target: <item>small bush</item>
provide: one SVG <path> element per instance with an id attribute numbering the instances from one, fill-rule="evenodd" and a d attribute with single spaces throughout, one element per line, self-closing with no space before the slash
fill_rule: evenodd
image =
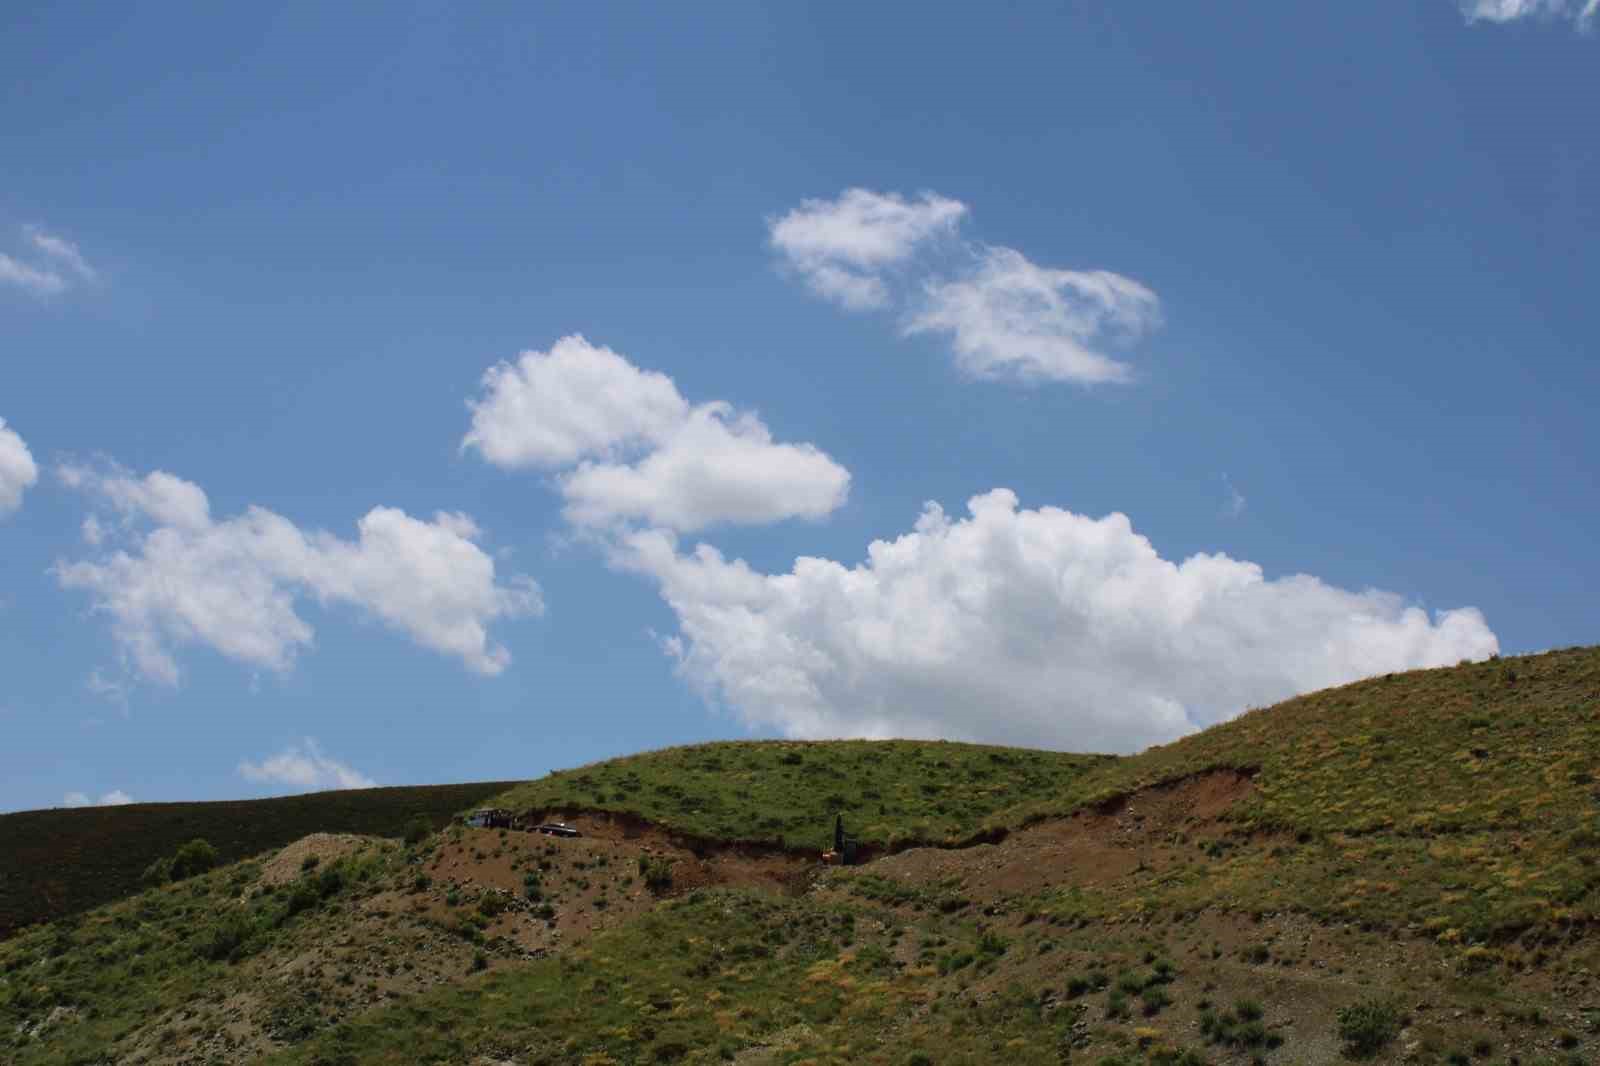
<path id="1" fill-rule="evenodd" d="M 664 857 L 652 855 L 640 855 L 638 859 L 638 871 L 646 886 L 654 891 L 662 891 L 672 885 L 671 861 Z"/>
<path id="2" fill-rule="evenodd" d="M 315 854 L 309 854 L 302 859 L 301 868 L 302 872 L 310 871 L 319 865 L 320 857 Z"/>
<path id="3" fill-rule="evenodd" d="M 147 887 L 153 887 L 166 884 L 172 880 L 172 872 L 173 860 L 169 857 L 164 857 L 156 860 L 146 867 L 141 876 L 141 883 Z"/>
<path id="4" fill-rule="evenodd" d="M 404 829 L 403 838 L 405 843 L 410 846 L 415 846 L 425 840 L 432 832 L 432 825 L 429 819 L 423 815 L 416 815 L 407 822 Z"/>
<path id="5" fill-rule="evenodd" d="M 323 871 L 317 880 L 317 890 L 320 897 L 326 898 L 336 894 L 343 889 L 345 882 L 342 870 L 337 866 L 331 866 Z"/>
<path id="6" fill-rule="evenodd" d="M 1344 1042 L 1346 1053 L 1354 1057 L 1373 1057 L 1396 1038 L 1401 1027 L 1401 1011 L 1392 1001 L 1369 999 L 1340 1009 L 1337 1013 L 1337 1035 Z"/>
<path id="7" fill-rule="evenodd" d="M 171 877 L 175 882 L 207 871 L 215 867 L 219 861 L 219 855 L 215 848 L 204 839 L 196 838 L 180 847 L 172 859 Z"/>

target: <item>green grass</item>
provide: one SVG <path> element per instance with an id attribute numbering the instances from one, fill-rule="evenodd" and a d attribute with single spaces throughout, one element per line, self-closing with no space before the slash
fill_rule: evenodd
<path id="1" fill-rule="evenodd" d="M 772 1049 L 775 1062 L 847 1063 L 921 1060 L 942 1063 L 992 1063 L 997 1046 L 1018 1066 L 1059 1063 L 1060 1022 L 1043 1013 L 1036 990 L 1012 985 L 971 1004 L 951 996 L 975 972 L 992 969 L 1006 946 L 946 921 L 943 952 L 969 957 L 968 964 L 943 973 L 931 965 L 900 966 L 892 956 L 897 931 L 872 921 L 857 908 L 736 891 L 705 891 L 669 902 L 632 924 L 602 935 L 581 951 L 458 983 L 342 1024 L 267 1061 L 282 1064 L 346 1063 L 396 1064 L 469 1062 L 482 1055 L 528 1062 L 640 1063 L 726 1060 L 753 1046 Z"/>
<path id="2" fill-rule="evenodd" d="M 830 843 L 835 812 L 844 812 L 847 831 L 865 844 L 896 845 L 912 842 L 955 843 L 968 839 L 1023 798 L 1047 801 L 1066 792 L 1086 771 L 1113 760 L 1109 757 L 937 742 L 889 741 L 787 742 L 722 742 L 667 749 L 557 772 L 507 791 L 494 802 L 515 809 L 592 809 L 636 814 L 684 833 L 718 839 L 771 842 L 810 848 Z"/>
<path id="3" fill-rule="evenodd" d="M 274 951 L 291 955 L 303 945 L 323 941 L 344 921 L 344 906 L 404 873 L 397 846 L 372 848 L 309 872 L 294 885 L 261 887 L 256 863 L 236 864 L 142 893 L 111 906 L 26 930 L 0 945 L 0 1060 L 10 1063 L 98 1062 L 107 1049 L 128 1047 L 154 1020 L 186 1006 L 199 1016 L 228 993 L 256 983 L 245 965 L 251 959 Z M 68 1013 L 70 1021 L 51 1025 L 51 1017 Z"/>
<path id="4" fill-rule="evenodd" d="M 1227 813 L 1236 835 L 1212 854 L 1198 852 L 1186 870 L 1163 874 L 1139 894 L 1111 899 L 1077 890 L 1039 900 L 1040 911 L 1068 918 L 1138 917 L 1162 910 L 1191 911 L 1222 904 L 1238 910 L 1295 910 L 1426 932 L 1447 944 L 1505 943 L 1528 931 L 1582 928 L 1600 919 L 1600 649 L 1586 648 L 1378 678 L 1294 699 L 1129 758 L 1104 763 L 1077 777 L 1062 792 L 997 812 L 993 825 L 1012 826 L 1069 813 L 1086 805 L 1216 767 L 1256 770 L 1253 793 Z"/>
<path id="5" fill-rule="evenodd" d="M 191 839 L 202 837 L 218 849 L 222 862 L 232 862 L 281 846 L 313 832 L 346 832 L 400 837 L 408 821 L 421 815 L 435 825 L 507 788 L 505 781 L 473 784 L 346 790 L 250 801 L 154 804 L 31 811 L 0 815 L 0 938 L 25 925 L 66 916 L 129 895 L 140 887 L 140 874 L 155 860 L 170 856 Z"/>

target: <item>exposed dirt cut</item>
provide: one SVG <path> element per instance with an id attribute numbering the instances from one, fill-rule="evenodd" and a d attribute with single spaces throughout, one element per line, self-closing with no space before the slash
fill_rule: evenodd
<path id="1" fill-rule="evenodd" d="M 1217 770 L 1116 799 L 1064 819 L 1046 821 L 1011 833 L 996 843 L 957 849 L 914 848 L 874 861 L 867 869 L 873 874 L 909 885 L 957 881 L 974 902 L 987 902 L 1065 885 L 1106 886 L 1140 869 L 1161 869 L 1189 852 L 1176 841 L 1180 835 L 1203 838 L 1221 833 L 1225 828 L 1220 819 L 1231 806 L 1248 795 L 1253 785 L 1250 775 L 1234 770 Z"/>

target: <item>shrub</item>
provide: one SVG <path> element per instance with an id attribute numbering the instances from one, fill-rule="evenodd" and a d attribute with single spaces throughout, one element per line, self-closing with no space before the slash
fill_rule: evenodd
<path id="1" fill-rule="evenodd" d="M 638 857 L 638 871 L 646 886 L 655 891 L 662 891 L 672 885 L 671 861 L 664 857 L 645 854 Z"/>
<path id="2" fill-rule="evenodd" d="M 202 957 L 213 961 L 236 960 L 248 954 L 247 946 L 252 930 L 251 926 L 242 916 L 234 915 L 226 918 L 211 927 L 199 940 L 196 950 Z"/>
<path id="3" fill-rule="evenodd" d="M 343 873 L 338 866 L 331 866 L 323 871 L 317 880 L 317 886 L 318 894 L 324 898 L 337 894 L 344 886 L 345 882 Z"/>
<path id="4" fill-rule="evenodd" d="M 1337 1013 L 1337 1035 L 1344 1042 L 1346 1053 L 1354 1057 L 1370 1057 L 1375 1055 L 1396 1038 L 1401 1027 L 1401 1014 L 1398 1007 L 1390 1000 L 1368 999 L 1341 1009 Z"/>
<path id="5" fill-rule="evenodd" d="M 212 869 L 218 864 L 219 856 L 215 848 L 202 838 L 195 838 L 180 847 L 171 860 L 170 876 L 173 881 L 181 880 Z"/>
<path id="6" fill-rule="evenodd" d="M 146 867 L 141 877 L 141 883 L 148 887 L 152 887 L 165 884 L 171 880 L 173 861 L 171 857 L 164 857 L 156 860 Z"/>

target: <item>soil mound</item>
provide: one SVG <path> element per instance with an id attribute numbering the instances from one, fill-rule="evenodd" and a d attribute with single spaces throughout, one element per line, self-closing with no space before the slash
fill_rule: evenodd
<path id="1" fill-rule="evenodd" d="M 329 863 L 368 846 L 386 843 L 382 838 L 352 834 L 314 833 L 293 842 L 283 848 L 262 866 L 261 883 L 269 885 L 283 885 L 298 879 L 302 874 L 307 860 L 314 856 L 318 865 Z"/>

